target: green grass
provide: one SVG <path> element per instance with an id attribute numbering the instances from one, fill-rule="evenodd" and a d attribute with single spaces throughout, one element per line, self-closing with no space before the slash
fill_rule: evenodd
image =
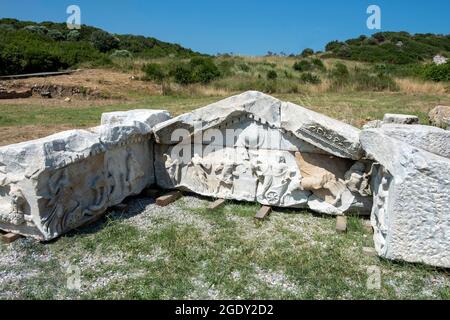
<path id="1" fill-rule="evenodd" d="M 361 248 L 372 246 L 371 235 L 362 226 L 360 218 L 350 217 L 348 234 L 336 234 L 334 218 L 314 215 L 304 211 L 275 211 L 266 222 L 255 222 L 253 217 L 258 207 L 253 204 L 230 202 L 216 211 L 206 210 L 208 201 L 199 198 L 187 197 L 165 208 L 157 208 L 147 198 L 130 201 L 132 208 L 126 212 L 110 212 L 104 220 L 94 225 L 76 231 L 48 244 L 22 239 L 10 246 L 0 245 L 0 298 L 50 299 L 197 299 L 245 298 L 252 299 L 449 299 L 449 275 L 447 271 L 421 265 L 396 263 L 365 255 Z M 68 290 L 66 284 L 69 276 L 66 272 L 69 265 L 80 267 L 81 290 Z M 380 268 L 381 276 L 381 288 L 367 289 L 368 267 Z"/>
<path id="2" fill-rule="evenodd" d="M 422 123 L 427 123 L 428 111 L 438 104 L 450 104 L 450 97 L 430 94 L 420 94 L 410 95 L 403 93 L 386 93 L 366 92 L 362 93 L 348 92 L 330 92 L 318 94 L 275 94 L 278 98 L 305 106 L 314 110 L 355 125 L 360 126 L 368 119 L 382 119 L 385 113 L 407 113 L 419 116 Z M 89 126 L 95 126 L 99 124 L 102 113 L 112 111 L 136 109 L 136 108 L 163 109 L 169 110 L 173 115 L 181 114 L 224 98 L 224 96 L 200 96 L 179 95 L 175 96 L 156 96 L 138 97 L 135 102 L 117 104 L 104 106 L 62 107 L 47 107 L 35 105 L 0 105 L 0 126 L 47 125 L 70 125 L 82 127 Z"/>

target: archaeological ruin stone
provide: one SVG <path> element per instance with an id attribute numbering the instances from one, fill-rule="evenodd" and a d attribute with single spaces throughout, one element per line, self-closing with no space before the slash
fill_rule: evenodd
<path id="1" fill-rule="evenodd" d="M 429 112 L 429 120 L 431 125 L 435 126 L 446 129 L 446 128 L 450 129 L 450 106 L 438 106 L 434 108 Z"/>
<path id="2" fill-rule="evenodd" d="M 42 240 L 49 240 L 99 217 L 108 207 L 121 203 L 125 197 L 140 193 L 145 187 L 155 183 L 155 177 L 153 167 L 153 142 L 151 138 L 152 127 L 158 122 L 169 119 L 168 113 L 163 111 L 140 110 L 124 113 L 112 113 L 103 116 L 103 125 L 86 130 L 73 130 L 59 133 L 45 138 L 8 146 L 0 148 L 0 229 L 33 237 Z"/>
<path id="3" fill-rule="evenodd" d="M 363 153 L 359 141 L 359 130 L 349 125 L 296 105 L 284 102 L 264 94 L 250 91 L 218 102 L 159 124 L 154 128 L 155 140 L 155 171 L 158 186 L 165 189 L 180 189 L 211 197 L 258 202 L 263 205 L 296 208 L 308 208 L 321 213 L 340 215 L 351 210 L 370 213 L 371 203 L 370 190 L 362 186 L 368 186 L 370 163 L 361 160 Z"/>
<path id="4" fill-rule="evenodd" d="M 397 124 L 406 124 L 410 125 L 413 124 L 417 124 L 419 123 L 419 119 L 418 117 L 413 115 L 399 114 L 385 114 L 383 119 L 383 123 L 386 124 L 392 123 Z"/>
<path id="5" fill-rule="evenodd" d="M 423 263 L 435 266 L 450 268 L 450 166 L 448 136 L 447 131 L 429 127 L 419 126 L 382 126 L 381 128 L 363 130 L 360 140 L 368 157 L 375 161 L 372 169 L 371 182 L 374 198 L 374 203 L 371 216 L 374 233 L 375 246 L 379 255 L 389 259 Z"/>

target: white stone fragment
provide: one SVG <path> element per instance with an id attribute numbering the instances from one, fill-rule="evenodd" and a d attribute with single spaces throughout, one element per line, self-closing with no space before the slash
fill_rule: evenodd
<path id="1" fill-rule="evenodd" d="M 372 187 L 374 194 L 374 204 L 372 212 L 372 224 L 375 230 L 374 237 L 376 249 L 379 255 L 389 259 L 423 263 L 440 267 L 450 268 L 450 159 L 429 152 L 413 146 L 406 142 L 393 138 L 382 129 L 365 129 L 361 135 L 361 142 L 364 149 L 370 157 L 376 160 L 380 164 L 374 166 L 372 176 Z"/>
<path id="2" fill-rule="evenodd" d="M 150 134 L 152 122 L 147 121 L 153 117 L 153 124 L 159 119 L 167 119 L 167 112 L 151 111 L 154 115 L 142 117 L 144 113 L 127 113 L 127 122 L 117 122 L 113 125 L 104 125 L 87 130 L 75 130 L 63 132 L 44 138 L 0 148 L 0 229 L 33 237 L 42 240 L 50 240 L 70 230 L 96 219 L 109 207 L 120 203 L 128 196 L 140 193 L 145 187 L 155 182 L 153 167 L 153 145 Z M 141 116 L 144 122 L 140 121 Z"/>
<path id="3" fill-rule="evenodd" d="M 450 158 L 450 132 L 437 127 L 421 125 L 412 125 L 384 124 L 381 128 L 384 134 L 407 143 L 413 146 L 444 157 Z"/>
<path id="4" fill-rule="evenodd" d="M 409 125 L 413 124 L 417 124 L 419 123 L 419 119 L 418 117 L 413 115 L 399 114 L 385 114 L 384 116 L 383 123 L 385 124 L 390 123 L 401 124 L 405 124 Z"/>
<path id="5" fill-rule="evenodd" d="M 153 129 L 157 143 L 155 151 L 155 169 L 158 185 L 163 188 L 188 190 L 203 195 L 219 198 L 251 201 L 270 206 L 302 208 L 308 206 L 311 200 L 310 208 L 323 213 L 334 214 L 342 214 L 353 209 L 370 212 L 371 204 L 371 197 L 358 188 L 369 178 L 365 172 L 353 171 L 355 160 L 361 159 L 362 153 L 359 142 L 359 130 L 351 126 L 296 105 L 282 102 L 274 98 L 258 92 L 251 91 L 229 98 L 161 123 Z M 309 189 L 301 182 L 308 181 L 313 182 L 317 178 L 324 182 L 313 189 Z M 298 153 L 311 162 L 298 162 Z M 304 165 L 312 174 L 302 172 Z M 328 168 L 325 174 L 321 167 Z"/>

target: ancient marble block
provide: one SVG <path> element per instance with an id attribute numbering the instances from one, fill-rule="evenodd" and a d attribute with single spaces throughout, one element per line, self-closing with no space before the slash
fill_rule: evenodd
<path id="1" fill-rule="evenodd" d="M 383 131 L 384 127 L 379 129 L 372 129 L 364 130 L 361 135 L 361 143 L 368 156 L 376 161 L 372 171 L 372 188 L 374 195 L 374 204 L 371 217 L 374 230 L 375 247 L 379 255 L 389 259 L 423 263 L 446 268 L 450 267 L 450 159 L 427 151 L 391 136 L 392 131 Z M 396 137 L 403 136 L 397 132 Z M 433 149 L 440 150 L 436 145 Z M 449 144 L 444 147 L 449 148 Z"/>
<path id="2" fill-rule="evenodd" d="M 444 157 L 450 158 L 450 131 L 431 126 L 419 125 L 414 125 L 384 124 L 381 127 L 383 133 L 391 137 L 407 143 L 413 146 Z"/>
<path id="3" fill-rule="evenodd" d="M 399 114 L 385 114 L 383 119 L 383 123 L 388 124 L 388 123 L 401 124 L 410 125 L 419 123 L 419 119 L 418 117 L 413 115 Z"/>
<path id="4" fill-rule="evenodd" d="M 0 148 L 0 229 L 33 237 L 42 240 L 49 240 L 95 219 L 109 207 L 120 203 L 128 196 L 139 193 L 147 186 L 154 183 L 152 127 L 146 120 L 152 117 L 162 120 L 168 119 L 167 112 L 149 110 L 146 115 L 140 112 L 137 120 L 132 111 L 123 117 L 128 120 L 112 125 L 104 125 L 86 130 L 74 130 L 62 132 L 45 138 L 7 146 Z M 142 123 L 138 118 L 145 119 Z"/>
<path id="5" fill-rule="evenodd" d="M 346 124 L 321 115 L 301 107 L 286 103 L 262 93 L 251 91 L 215 103 L 156 125 L 154 129 L 155 139 L 155 165 L 156 181 L 159 186 L 166 189 L 181 189 L 212 197 L 256 202 L 270 206 L 301 208 L 308 207 L 316 211 L 331 214 L 342 214 L 353 209 L 363 212 L 370 212 L 371 204 L 370 187 L 368 182 L 371 163 L 367 161 L 359 161 L 362 153 L 359 142 L 359 130 Z"/>
<path id="6" fill-rule="evenodd" d="M 444 129 L 450 129 L 450 106 L 436 106 L 436 107 L 432 109 L 429 113 L 429 120 L 432 125 L 443 128 Z"/>

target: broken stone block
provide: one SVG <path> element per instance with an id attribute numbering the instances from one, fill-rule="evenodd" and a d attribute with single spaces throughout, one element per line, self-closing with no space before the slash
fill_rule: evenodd
<path id="1" fill-rule="evenodd" d="M 444 157 L 450 158 L 450 132 L 436 127 L 421 125 L 413 125 L 415 126 L 392 124 L 386 124 L 381 127 L 384 134 L 407 143 L 413 146 Z"/>
<path id="2" fill-rule="evenodd" d="M 211 197 L 256 202 L 268 206 L 300 208 L 308 207 L 319 212 L 334 214 L 340 214 L 355 207 L 371 211 L 371 197 L 356 190 L 350 191 L 347 186 L 346 174 L 363 154 L 359 141 L 359 130 L 351 126 L 296 105 L 286 103 L 261 93 L 252 91 L 226 99 L 156 125 L 154 129 L 155 139 L 155 168 L 157 184 L 164 189 L 180 189 Z M 325 166 L 327 161 L 340 168 L 338 173 L 332 172 L 326 184 L 314 192 L 308 186 L 316 179 L 322 179 L 322 174 L 320 170 L 307 177 L 296 159 L 296 153 L 314 158 L 325 157 L 326 161 L 319 162 L 319 166 Z M 358 183 L 354 174 L 351 182 L 354 188 Z M 360 179 L 367 179 L 367 175 L 361 174 Z"/>
<path id="3" fill-rule="evenodd" d="M 371 219 L 374 230 L 375 248 L 380 256 L 389 259 L 423 263 L 440 267 L 450 267 L 450 159 L 427 151 L 391 136 L 389 132 L 384 132 L 384 127 L 380 129 L 372 129 L 364 130 L 361 135 L 361 143 L 368 156 L 377 161 L 372 170 L 372 188 L 374 195 L 374 202 Z M 433 149 L 440 150 L 440 147 L 434 146 Z"/>
<path id="4" fill-rule="evenodd" d="M 0 229 L 42 240 L 50 240 L 66 232 L 96 219 L 109 207 L 119 204 L 128 196 L 138 194 L 146 187 L 154 183 L 152 127 L 148 124 L 136 119 L 131 111 L 127 121 L 116 125 L 104 125 L 86 130 L 74 130 L 63 132 L 44 138 L 0 148 Z M 157 119 L 168 119 L 167 112 L 150 111 Z"/>
<path id="5" fill-rule="evenodd" d="M 446 129 L 450 128 L 450 106 L 438 106 L 434 108 L 429 112 L 429 120 L 431 125 Z"/>
<path id="6" fill-rule="evenodd" d="M 385 114 L 384 116 L 383 123 L 385 124 L 390 123 L 401 124 L 405 124 L 410 125 L 419 123 L 419 119 L 418 117 L 413 115 L 397 114 Z"/>

